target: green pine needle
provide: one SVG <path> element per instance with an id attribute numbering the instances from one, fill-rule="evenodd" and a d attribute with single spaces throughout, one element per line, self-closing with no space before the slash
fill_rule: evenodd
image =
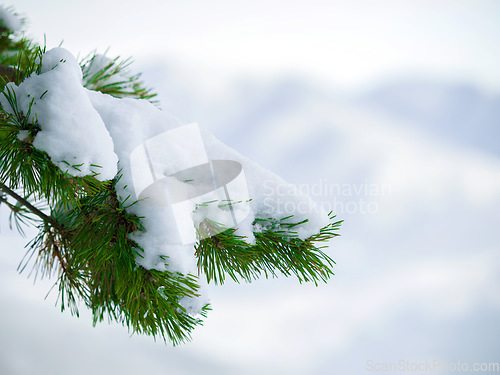
<path id="1" fill-rule="evenodd" d="M 304 240 L 300 239 L 292 229 L 305 222 L 288 222 L 291 216 L 280 220 L 270 219 L 259 219 L 253 224 L 258 223 L 264 227 L 263 231 L 254 233 L 255 239 L 255 244 L 249 244 L 244 237 L 235 234 L 236 229 L 229 229 L 222 231 L 216 223 L 206 220 L 200 227 L 202 240 L 197 243 L 198 269 L 205 274 L 208 282 L 223 284 L 227 275 L 236 282 L 243 280 L 248 282 L 258 278 L 262 273 L 266 277 L 276 277 L 278 272 L 286 276 L 295 275 L 300 282 L 312 281 L 317 285 L 319 280 L 326 282 L 333 274 L 332 269 L 335 262 L 318 247 L 317 243 L 326 242 L 335 237 L 342 221 L 334 221 L 335 216 L 330 213 L 331 223 L 321 229 L 319 233 Z M 217 233 L 211 237 L 211 233 Z"/>

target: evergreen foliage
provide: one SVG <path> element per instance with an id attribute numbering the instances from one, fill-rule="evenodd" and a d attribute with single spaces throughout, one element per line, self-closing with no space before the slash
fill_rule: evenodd
<path id="1" fill-rule="evenodd" d="M 181 298 L 196 296 L 199 289 L 198 276 L 146 269 L 136 264 L 136 257 L 141 255 L 141 248 L 129 238 L 129 234 L 143 230 L 140 218 L 128 213 L 127 209 L 137 202 L 120 202 L 114 189 L 120 175 L 110 181 L 100 181 L 93 176 L 76 177 L 64 172 L 53 163 L 48 154 L 35 148 L 32 143 L 40 129 L 35 113 L 18 111 L 16 94 L 4 86 L 10 81 L 18 85 L 31 74 L 40 74 L 41 62 L 45 48 L 36 44 L 6 28 L 0 27 L 0 90 L 14 110 L 13 114 L 0 110 L 0 203 L 11 209 L 11 221 L 22 234 L 24 225 L 36 226 L 39 234 L 27 244 L 28 252 L 18 268 L 22 271 L 33 266 L 34 275 L 58 277 L 54 285 L 58 288 L 61 310 L 68 309 L 78 316 L 78 304 L 82 303 L 93 312 L 94 324 L 105 319 L 111 319 L 126 325 L 131 331 L 160 337 L 175 344 L 188 340 L 193 327 L 203 323 L 199 317 L 190 315 L 180 303 Z M 218 224 L 207 220 L 200 227 L 200 239 L 196 245 L 199 273 L 209 281 L 222 284 L 227 276 L 235 281 L 250 281 L 260 276 L 295 275 L 300 282 L 327 281 L 332 274 L 333 260 L 317 246 L 335 237 L 341 222 L 332 215 L 330 224 L 315 235 L 305 240 L 299 239 L 294 231 L 293 217 L 277 220 L 271 218 L 256 219 L 262 230 L 255 233 L 256 241 L 252 246 L 232 230 L 215 230 Z M 153 100 L 155 95 L 145 88 L 138 75 L 130 75 L 128 71 L 130 60 L 108 59 L 93 53 L 81 60 L 84 86 L 114 96 Z M 210 309 L 207 304 L 202 311 L 203 318 Z"/>

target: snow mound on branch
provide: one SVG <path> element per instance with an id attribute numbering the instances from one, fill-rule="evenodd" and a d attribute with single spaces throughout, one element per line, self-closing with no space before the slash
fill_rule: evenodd
<path id="1" fill-rule="evenodd" d="M 20 31 L 22 26 L 22 24 L 21 19 L 6 8 L 4 6 L 0 6 L 0 25 L 14 32 Z"/>
<path id="2" fill-rule="evenodd" d="M 329 223 L 328 215 L 309 198 L 276 175 L 248 159 L 216 139 L 213 135 L 194 124 L 183 125 L 179 120 L 146 100 L 118 98 L 82 87 L 82 71 L 74 57 L 61 47 L 43 54 L 41 73 L 32 75 L 18 86 L 9 83 L 8 88 L 16 94 L 19 108 L 25 114 L 31 111 L 41 128 L 33 143 L 35 147 L 48 153 L 55 164 L 77 177 L 100 172 L 96 177 L 103 180 L 114 178 L 118 169 L 122 175 L 115 185 L 118 197 L 125 205 L 132 204 L 127 211 L 140 217 L 145 230 L 129 235 L 143 251 L 137 253 L 136 263 L 144 268 L 186 274 L 198 274 L 197 261 L 195 254 L 196 229 L 208 219 L 220 223 L 231 215 L 238 235 L 246 236 L 249 243 L 255 243 L 254 233 L 263 229 L 253 225 L 256 218 L 278 220 L 293 216 L 292 222 L 308 221 L 294 227 L 298 237 L 305 240 Z M 191 313 L 199 313 L 208 300 L 203 292 L 201 297 L 182 299 L 181 304 Z M 8 110 L 10 106 L 5 98 L 0 98 L 2 106 Z M 145 198 L 140 194 L 145 191 L 153 192 Z M 67 163 L 80 166 L 70 168 Z M 218 167 L 222 175 L 215 175 Z"/>
<path id="3" fill-rule="evenodd" d="M 32 146 L 48 153 L 52 161 L 63 170 L 74 176 L 95 175 L 98 180 L 110 180 L 116 175 L 118 158 L 114 151 L 113 141 L 103 121 L 92 105 L 82 84 L 82 74 L 80 66 L 74 57 L 66 50 L 62 48 L 55 48 L 43 54 L 41 71 L 39 75 L 33 74 L 17 86 L 13 83 L 9 83 L 5 88 L 16 94 L 18 110 L 25 114 L 30 113 L 32 122 L 37 122 L 41 129 L 36 136 Z M 5 110 L 14 113 L 5 97 L 1 97 L 0 102 Z"/>
<path id="4" fill-rule="evenodd" d="M 307 219 L 309 221 L 294 228 L 299 238 L 304 239 L 318 232 L 321 228 L 329 223 L 328 215 L 317 206 L 312 200 L 279 177 L 224 144 L 206 130 L 199 129 L 203 144 L 198 147 L 189 147 L 190 142 L 198 144 L 194 133 L 183 148 L 169 143 L 167 137 L 161 146 L 170 150 L 164 159 L 150 160 L 154 165 L 144 164 L 139 181 L 152 181 L 150 169 L 162 170 L 167 184 L 172 172 L 205 160 L 227 160 L 240 162 L 246 178 L 246 186 L 239 186 L 231 192 L 236 196 L 245 196 L 239 189 L 247 189 L 251 201 L 248 219 L 239 224 L 237 234 L 248 236 L 249 243 L 253 241 L 253 232 L 256 228 L 252 225 L 255 217 L 280 219 L 293 215 L 293 223 Z M 131 155 L 137 148 L 158 136 L 167 132 L 184 127 L 179 120 L 145 100 L 129 99 L 119 99 L 102 93 L 89 90 L 88 94 L 94 107 L 102 117 L 114 141 L 116 152 L 119 158 L 119 169 L 123 175 L 117 185 L 118 194 L 122 200 L 128 199 L 131 203 L 138 199 L 134 186 L 137 182 L 138 177 L 133 175 L 131 163 Z M 186 220 L 178 223 L 169 207 L 143 204 L 139 202 L 128 210 L 142 217 L 146 231 L 134 233 L 133 238 L 144 250 L 144 254 L 136 261 L 144 267 L 183 273 L 196 272 L 196 260 L 194 256 L 194 243 L 185 245 L 172 241 L 179 233 L 188 232 L 193 226 L 195 221 L 194 206 L 186 205 Z M 215 217 L 220 216 L 218 205 L 207 205 L 204 212 L 204 217 Z M 194 186 L 182 181 L 174 181 L 178 189 L 188 193 Z M 168 257 L 167 261 L 162 260 L 161 256 Z M 190 149 L 183 152 L 184 147 Z M 149 153 L 154 151 L 151 147 Z"/>

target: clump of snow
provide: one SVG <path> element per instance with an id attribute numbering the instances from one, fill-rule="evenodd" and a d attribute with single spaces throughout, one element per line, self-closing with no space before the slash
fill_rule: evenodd
<path id="1" fill-rule="evenodd" d="M 33 142 L 33 146 L 48 153 L 52 161 L 63 170 L 75 176 L 95 175 L 100 180 L 110 180 L 116 175 L 118 158 L 114 151 L 113 141 L 102 119 L 93 107 L 81 82 L 82 72 L 75 58 L 66 50 L 62 48 L 54 48 L 43 55 L 42 61 L 41 74 L 33 74 L 17 86 L 13 83 L 7 83 L 6 90 L 15 93 L 18 108 L 23 114 L 31 113 L 31 121 L 37 122 L 41 129 L 37 134 Z M 14 113 L 5 96 L 0 97 L 0 103 L 7 112 Z"/>
<path id="2" fill-rule="evenodd" d="M 135 178 L 132 173 L 131 156 L 134 151 L 147 141 L 170 129 L 174 129 L 180 126 L 180 122 L 169 114 L 160 110 L 148 101 L 125 98 L 119 99 L 96 91 L 86 90 L 94 108 L 98 111 L 114 141 L 115 149 L 119 159 L 119 168 L 123 176 L 116 185 L 117 193 L 120 199 L 134 201 L 139 198 L 134 187 Z M 196 262 L 194 255 L 194 244 L 183 245 L 179 238 L 179 233 L 193 230 L 192 222 L 186 221 L 179 226 L 171 206 L 165 206 L 149 205 L 147 200 L 129 208 L 130 212 L 144 218 L 142 222 L 146 231 L 133 233 L 132 238 L 145 251 L 137 259 L 137 263 L 148 269 L 168 270 L 172 272 L 190 273 L 197 273 Z M 165 168 L 177 164 L 182 166 L 185 162 L 180 153 L 176 158 L 173 152 L 172 159 L 163 161 Z M 145 164 L 143 168 L 145 173 L 141 179 L 153 182 L 149 165 Z M 165 262 L 161 257 L 167 257 Z M 158 178 L 166 176 L 155 176 Z"/>
<path id="3" fill-rule="evenodd" d="M 189 152 L 182 152 L 183 147 L 176 147 L 172 144 L 164 143 L 165 148 L 177 151 L 168 153 L 168 159 L 154 161 L 165 169 L 164 176 L 156 176 L 157 179 L 162 178 L 168 183 L 170 174 L 175 173 L 180 166 L 186 167 L 193 164 L 193 160 L 228 160 L 240 162 L 243 167 L 247 184 L 238 189 L 249 189 L 247 194 L 238 190 L 234 192 L 235 196 L 249 196 L 251 211 L 247 215 L 263 218 L 270 217 L 280 219 L 293 215 L 293 222 L 309 219 L 307 223 L 294 228 L 301 239 L 307 238 L 329 223 L 329 219 L 326 213 L 319 209 L 309 197 L 303 195 L 276 175 L 241 155 L 218 140 L 210 133 L 201 129 L 203 147 L 189 148 Z M 169 130 L 181 128 L 181 124 L 179 120 L 145 100 L 127 99 L 118 99 L 111 96 L 89 90 L 88 94 L 94 107 L 100 114 L 113 138 L 116 152 L 119 158 L 119 167 L 123 175 L 117 187 L 119 196 L 124 199 L 129 196 L 134 200 L 139 198 L 134 188 L 133 163 L 137 160 L 130 156 L 143 144 Z M 163 269 L 162 255 L 169 258 L 167 269 L 174 272 L 184 272 L 188 269 L 195 270 L 194 245 L 180 246 L 179 233 L 193 231 L 193 220 L 200 222 L 191 205 L 184 211 L 191 215 L 181 224 L 176 218 L 171 205 L 159 206 L 150 206 L 145 202 L 131 207 L 135 214 L 146 217 L 143 221 L 147 231 L 134 234 L 134 240 L 138 242 L 145 251 L 142 258 L 138 258 L 138 263 L 147 268 Z M 159 167 L 144 163 L 142 169 L 144 173 L 140 179 L 147 185 L 154 182 L 150 168 L 158 171 Z M 204 217 L 218 217 L 222 208 L 217 204 L 204 205 Z M 238 229 L 238 234 L 249 235 L 249 241 L 253 242 L 251 219 L 242 222 Z M 189 183 L 184 183 L 183 190 L 189 196 Z M 238 203 L 233 208 L 238 209 Z"/>
<path id="4" fill-rule="evenodd" d="M 22 26 L 22 22 L 20 18 L 16 15 L 14 14 L 8 9 L 3 6 L 0 6 L 0 25 L 14 32 L 20 31 Z"/>

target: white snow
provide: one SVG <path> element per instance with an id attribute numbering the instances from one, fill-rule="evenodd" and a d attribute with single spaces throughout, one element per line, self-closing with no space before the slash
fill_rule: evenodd
<path id="1" fill-rule="evenodd" d="M 6 88 L 16 94 L 18 109 L 26 115 L 29 111 L 31 105 L 31 121 L 37 121 L 42 130 L 37 133 L 33 144 L 36 148 L 48 153 L 52 161 L 63 170 L 75 176 L 95 175 L 100 180 L 110 180 L 116 175 L 118 159 L 113 149 L 113 142 L 100 116 L 92 106 L 81 81 L 82 75 L 81 70 L 75 58 L 66 50 L 62 48 L 55 48 L 43 54 L 41 75 L 33 74 L 18 86 L 13 83 L 8 83 Z M 4 96 L 0 96 L 0 103 L 7 112 L 14 113 L 12 109 Z"/>
<path id="2" fill-rule="evenodd" d="M 22 25 L 21 19 L 16 15 L 3 6 L 0 5 L 0 25 L 1 25 L 15 32 L 19 31 L 21 29 Z"/>

